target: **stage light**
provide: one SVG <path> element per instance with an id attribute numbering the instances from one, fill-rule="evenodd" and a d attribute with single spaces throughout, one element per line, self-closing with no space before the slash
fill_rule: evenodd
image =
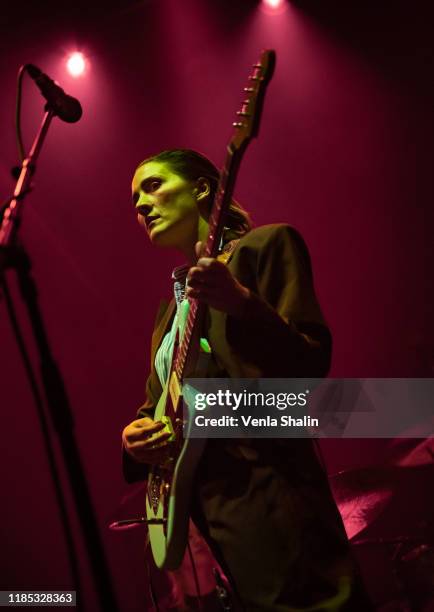
<path id="1" fill-rule="evenodd" d="M 287 6 L 287 0 L 262 0 L 261 5 L 261 9 L 265 12 L 269 14 L 280 14 L 286 10 Z"/>
<path id="2" fill-rule="evenodd" d="M 280 5 L 284 3 L 283 2 L 282 0 L 263 0 L 263 3 L 270 8 L 279 8 Z"/>
<path id="3" fill-rule="evenodd" d="M 78 52 L 73 52 L 69 57 L 67 61 L 67 69 L 71 76 L 76 77 L 82 76 L 84 74 L 86 67 L 86 62 L 84 57 L 82 53 Z"/>

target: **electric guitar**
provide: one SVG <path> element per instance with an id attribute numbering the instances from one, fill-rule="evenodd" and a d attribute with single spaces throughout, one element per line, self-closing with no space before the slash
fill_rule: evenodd
<path id="1" fill-rule="evenodd" d="M 197 365 L 200 354 L 200 335 L 206 306 L 195 299 L 190 299 L 186 310 L 180 312 L 182 333 L 177 335 L 169 377 L 156 408 L 154 419 L 162 421 L 170 435 L 170 458 L 164 466 L 151 466 L 146 491 L 146 511 L 150 542 L 155 562 L 158 567 L 171 570 L 176 569 L 182 561 L 188 538 L 189 505 L 194 474 L 207 440 L 183 438 L 183 425 L 187 434 L 193 410 L 182 398 L 183 381 L 197 372 Z M 227 148 L 227 153 L 209 220 L 209 231 L 202 257 L 216 257 L 223 230 L 226 212 L 230 204 L 237 174 L 244 153 L 251 139 L 257 135 L 266 89 L 274 71 L 275 55 L 274 50 L 264 50 L 249 79 L 248 86 L 244 88 L 244 99 L 241 110 L 237 112 L 237 120 L 233 125 L 235 129 Z"/>

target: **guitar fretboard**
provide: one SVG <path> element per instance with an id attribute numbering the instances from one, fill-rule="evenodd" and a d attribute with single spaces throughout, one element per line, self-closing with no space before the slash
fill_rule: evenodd
<path id="1" fill-rule="evenodd" d="M 275 52 L 271 50 L 264 50 L 261 55 L 259 63 L 253 64 L 254 72 L 249 77 L 249 86 L 244 88 L 245 98 L 242 104 L 241 110 L 237 112 L 238 121 L 232 124 L 236 129 L 227 149 L 227 153 L 224 166 L 221 174 L 209 220 L 209 230 L 203 253 L 204 257 L 216 257 L 223 232 L 225 215 L 230 204 L 237 174 L 245 150 L 252 137 L 257 135 L 266 86 L 272 77 L 275 63 Z M 193 337 L 197 337 L 206 307 L 195 299 L 191 299 L 183 337 L 177 351 L 174 363 L 174 369 L 180 382 L 184 379 Z"/>
<path id="2" fill-rule="evenodd" d="M 229 148 L 219 182 L 209 221 L 209 230 L 202 257 L 214 257 L 217 255 L 223 231 L 225 214 L 230 204 L 237 171 L 242 157 L 236 154 Z M 192 339 L 195 335 L 197 327 L 201 324 L 205 308 L 203 304 L 199 303 L 197 299 L 191 299 L 189 310 L 182 340 L 179 346 L 175 361 L 174 367 L 179 381 L 183 380 L 187 358 L 189 354 Z"/>

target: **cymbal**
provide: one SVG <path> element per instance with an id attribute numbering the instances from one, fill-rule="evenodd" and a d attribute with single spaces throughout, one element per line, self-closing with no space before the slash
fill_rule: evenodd
<path id="1" fill-rule="evenodd" d="M 395 465 L 405 467 L 420 466 L 434 463 L 434 438 L 427 438 L 420 441 L 413 440 L 417 445 L 400 455 L 396 453 L 398 455 L 395 460 Z M 399 442 L 396 440 L 396 447 Z"/>
<path id="2" fill-rule="evenodd" d="M 419 465 L 403 466 L 389 465 L 344 471 L 334 475 L 330 479 L 331 488 L 336 502 L 343 519 L 349 539 L 354 539 L 362 530 L 369 528 L 371 534 L 377 533 L 384 537 L 426 537 L 433 532 L 434 499 L 431 493 L 434 470 L 434 464 L 423 463 Z"/>
<path id="3" fill-rule="evenodd" d="M 372 468 L 339 472 L 330 478 L 331 489 L 343 521 L 348 538 L 352 539 L 375 520 L 384 510 L 393 494 L 393 488 L 390 478 L 385 477 L 386 475 Z"/>

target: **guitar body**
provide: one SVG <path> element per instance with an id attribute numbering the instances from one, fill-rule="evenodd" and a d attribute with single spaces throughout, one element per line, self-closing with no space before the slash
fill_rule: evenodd
<path id="1" fill-rule="evenodd" d="M 175 430 L 177 435 L 182 442 L 176 460 L 172 461 L 173 469 L 152 467 L 149 475 L 146 498 L 146 510 L 150 540 L 153 556 L 157 567 L 172 570 L 179 566 L 183 558 L 185 549 L 188 539 L 189 507 L 195 470 L 205 447 L 206 439 L 198 439 L 182 438 L 182 421 Z M 167 383 L 157 405 L 154 420 L 164 420 L 173 409 L 172 402 L 169 391 L 169 383 Z M 176 412 L 190 410 L 188 406 L 183 407 L 181 401 Z M 183 419 L 183 415 L 176 414 L 176 418 Z M 185 415 L 187 422 L 191 422 L 190 417 Z M 179 444 L 176 440 L 172 444 Z"/>
<path id="2" fill-rule="evenodd" d="M 194 389 L 190 386 L 186 387 L 187 395 L 182 397 L 181 388 L 174 369 L 172 369 L 156 407 L 153 420 L 166 422 L 166 430 L 172 433 L 171 444 L 171 460 L 163 467 L 153 466 L 149 472 L 146 496 L 146 510 L 150 540 L 153 556 L 157 567 L 172 570 L 177 568 L 181 563 L 188 540 L 189 507 L 195 469 L 199 461 L 206 443 L 206 439 L 189 439 L 189 424 L 193 421 Z M 178 329 L 174 352 L 178 345 L 178 338 L 183 338 L 188 319 L 189 309 L 189 302 L 183 301 L 179 308 L 177 324 Z M 199 360 L 194 350 L 189 360 L 197 364 Z"/>
<path id="3" fill-rule="evenodd" d="M 189 507 L 196 468 L 205 447 L 206 439 L 189 439 L 189 430 L 194 417 L 194 389 L 183 382 L 190 376 L 200 378 L 206 375 L 206 369 L 199 362 L 202 355 L 199 345 L 208 353 L 207 342 L 200 342 L 202 324 L 206 307 L 194 299 L 180 305 L 178 340 L 175 344 L 169 377 L 156 408 L 154 420 L 163 422 L 171 436 L 168 441 L 170 445 L 170 459 L 162 466 L 152 466 L 149 473 L 146 495 L 146 510 L 151 546 L 155 562 L 158 567 L 171 570 L 176 569 L 182 561 L 188 539 Z M 271 49 L 262 52 L 259 62 L 254 65 L 254 72 L 249 78 L 249 86 L 244 89 L 244 99 L 237 122 L 233 124 L 235 132 L 228 146 L 226 161 L 221 175 L 209 221 L 209 233 L 202 256 L 216 258 L 225 223 L 225 216 L 230 204 L 236 177 L 242 157 L 251 138 L 257 135 L 266 86 L 270 80 L 274 71 L 275 53 Z"/>

